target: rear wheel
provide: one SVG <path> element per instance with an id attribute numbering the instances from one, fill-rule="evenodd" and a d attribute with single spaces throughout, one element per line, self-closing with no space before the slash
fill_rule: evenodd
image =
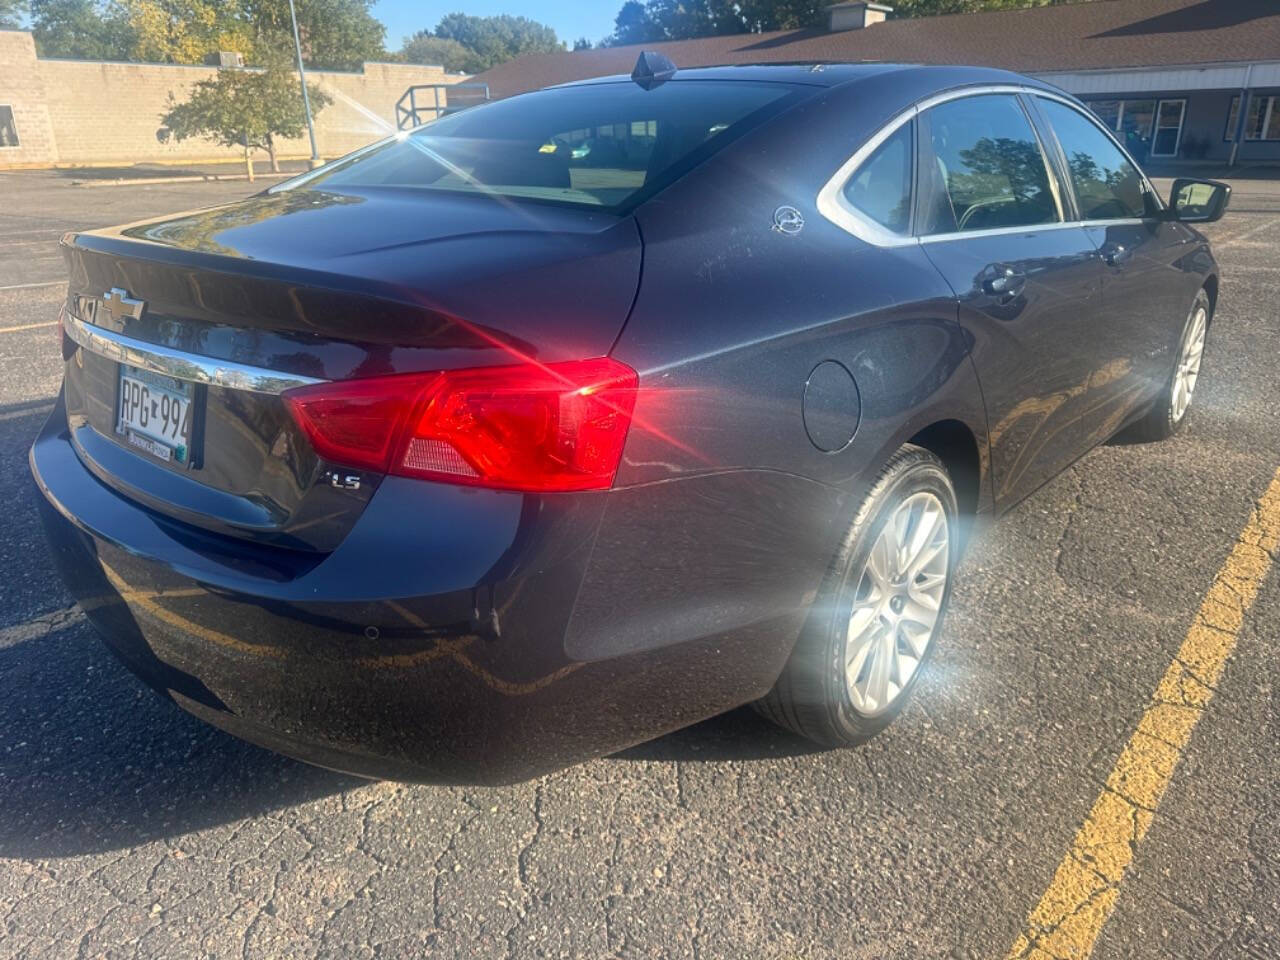
<path id="1" fill-rule="evenodd" d="M 901 711 L 930 654 L 948 601 L 958 552 L 956 540 L 957 501 L 951 480 L 941 460 L 921 447 L 906 444 L 888 461 L 857 513 L 802 635 L 775 687 L 755 705 L 768 719 L 827 746 L 856 744 L 884 728 Z"/>
<path id="2" fill-rule="evenodd" d="M 1129 430 L 1132 437 L 1141 441 L 1156 441 L 1166 439 L 1179 431 L 1185 423 L 1199 377 L 1211 311 L 1209 296 L 1203 288 L 1197 294 L 1183 329 L 1176 352 L 1173 369 L 1161 395 L 1147 414 Z"/>

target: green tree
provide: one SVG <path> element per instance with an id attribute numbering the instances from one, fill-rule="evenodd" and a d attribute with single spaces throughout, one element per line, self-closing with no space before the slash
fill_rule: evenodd
<path id="1" fill-rule="evenodd" d="M 29 10 L 27 0 L 0 0 L 0 29 L 15 29 L 19 27 L 22 16 Z"/>
<path id="2" fill-rule="evenodd" d="M 627 0 L 616 15 L 614 33 L 605 40 L 607 44 L 615 46 L 644 43 L 668 39 L 662 27 L 650 13 L 645 4 L 639 0 Z"/>
<path id="3" fill-rule="evenodd" d="M 594 45 L 590 39 L 584 36 L 582 36 L 574 41 L 571 48 L 573 52 L 592 49 Z"/>
<path id="4" fill-rule="evenodd" d="M 238 3 L 221 0 L 117 0 L 116 8 L 127 21 L 132 33 L 130 60 L 184 64 L 201 63 L 209 53 L 221 50 L 238 51 L 252 59 L 254 45 L 253 32 L 242 15 L 243 11 Z"/>
<path id="5" fill-rule="evenodd" d="M 608 41 L 611 45 L 630 44 L 716 35 L 803 28 L 817 26 L 823 21 L 825 3 L 814 0 L 646 0 L 627 0 L 615 18 L 615 31 Z"/>
<path id="6" fill-rule="evenodd" d="M 43 57 L 112 60 L 129 60 L 133 43 L 133 31 L 119 7 L 91 0 L 31 0 L 30 7 L 33 32 L 38 54 Z"/>
<path id="7" fill-rule="evenodd" d="M 374 0 L 294 0 L 305 62 L 316 69 L 358 70 L 364 61 L 381 59 L 384 55 L 385 28 L 370 12 Z M 288 0 L 239 0 L 243 5 L 243 16 L 251 24 L 260 44 L 270 49 L 292 48 L 292 31 Z"/>
<path id="8" fill-rule="evenodd" d="M 472 53 L 455 40 L 438 37 L 425 30 L 416 33 L 404 43 L 401 53 L 404 60 L 411 63 L 438 65 L 452 72 L 460 72 L 465 71 Z"/>
<path id="9" fill-rule="evenodd" d="M 197 136 L 209 139 L 223 146 L 243 147 L 249 179 L 253 179 L 252 150 L 266 150 L 273 171 L 279 170 L 276 148 L 277 138 L 299 138 L 306 129 L 306 118 L 297 74 L 291 67 L 289 58 L 280 52 L 265 55 L 265 70 L 226 68 L 219 70 L 215 77 L 196 83 L 188 100 L 179 104 L 171 98 L 171 108 L 162 116 L 162 122 L 178 141 Z M 316 86 L 308 84 L 308 92 L 313 113 L 317 113 L 332 100 Z"/>
<path id="10" fill-rule="evenodd" d="M 507 15 L 484 17 L 471 16 L 463 13 L 451 13 L 441 19 L 434 31 L 437 37 L 456 41 L 471 53 L 465 67 L 466 72 L 475 73 L 525 54 L 563 51 L 564 47 L 552 28 L 524 17 Z"/>
<path id="11" fill-rule="evenodd" d="M 826 22 L 826 8 L 831 0 L 642 0 L 626 0 L 616 16 L 614 33 L 606 42 L 611 45 L 635 44 L 716 35 L 798 29 L 822 28 Z M 1056 4 L 1081 0 L 891 0 L 895 18 L 915 17 Z"/>
<path id="12" fill-rule="evenodd" d="M 250 64 L 264 63 L 272 50 L 292 49 L 293 42 L 288 0 L 29 0 L 38 50 L 44 56 L 93 59 L 144 60 L 178 63 L 202 63 L 209 54 L 221 50 L 239 50 Z M 316 68 L 357 69 L 365 61 L 382 58 L 385 28 L 369 13 L 373 0 L 296 0 L 305 61 Z"/>

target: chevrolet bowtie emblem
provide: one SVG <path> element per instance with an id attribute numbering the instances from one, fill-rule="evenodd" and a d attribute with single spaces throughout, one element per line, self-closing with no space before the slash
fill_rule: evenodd
<path id="1" fill-rule="evenodd" d="M 126 290 L 119 288 L 112 288 L 103 295 L 98 312 L 97 322 L 101 325 L 104 318 L 104 314 L 110 318 L 110 326 L 117 330 L 122 329 L 126 320 L 140 318 L 145 306 L 145 301 L 131 298 Z"/>

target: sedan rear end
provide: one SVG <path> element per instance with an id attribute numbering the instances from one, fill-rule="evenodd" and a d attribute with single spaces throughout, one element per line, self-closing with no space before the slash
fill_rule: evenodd
<path id="1" fill-rule="evenodd" d="M 766 616 L 750 629 L 640 640 L 634 628 L 601 643 L 612 610 L 648 610 L 639 545 L 613 535 L 655 511 L 653 484 L 616 482 L 631 437 L 648 429 L 635 404 L 649 382 L 612 353 L 641 284 L 643 243 L 632 209 L 764 120 L 807 94 L 797 86 L 715 81 L 678 96 L 627 84 L 576 87 L 457 114 L 236 204 L 63 239 L 72 281 L 62 323 L 63 391 L 30 456 L 55 557 L 77 599 L 123 662 L 189 711 L 242 737 L 326 766 L 372 776 L 470 781 L 507 781 L 609 751 L 729 708 L 766 691 L 787 657 Z M 826 530 L 796 529 L 791 535 L 821 541 Z"/>

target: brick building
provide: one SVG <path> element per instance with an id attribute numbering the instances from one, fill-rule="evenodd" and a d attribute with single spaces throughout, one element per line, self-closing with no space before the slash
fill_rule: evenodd
<path id="1" fill-rule="evenodd" d="M 141 162 L 180 163 L 241 159 L 241 151 L 194 138 L 178 144 L 162 130 L 161 117 L 168 107 L 170 95 L 181 101 L 195 82 L 215 75 L 213 67 L 38 58 L 30 32 L 0 30 L 0 168 L 126 164 Z M 329 93 L 334 102 L 316 116 L 316 133 L 321 154 L 330 157 L 341 155 L 395 129 L 395 104 L 409 86 L 417 84 L 452 84 L 467 79 L 464 75 L 446 73 L 442 67 L 367 62 L 359 72 L 308 71 L 308 78 Z M 311 149 L 304 138 L 282 141 L 279 152 L 282 157 L 309 157 Z"/>

